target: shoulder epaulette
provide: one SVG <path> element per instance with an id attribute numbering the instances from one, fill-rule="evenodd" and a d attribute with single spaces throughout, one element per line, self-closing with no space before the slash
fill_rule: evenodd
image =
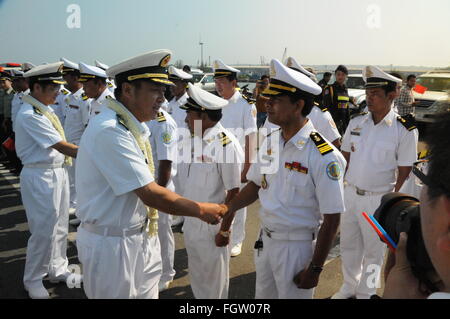
<path id="1" fill-rule="evenodd" d="M 418 156 L 418 160 L 422 160 L 427 158 L 429 156 L 429 152 L 428 150 L 424 150 L 424 151 L 419 152 L 417 158 Z"/>
<path id="2" fill-rule="evenodd" d="M 156 118 L 158 122 L 165 122 L 166 120 L 166 119 L 163 112 L 158 112 Z"/>
<path id="3" fill-rule="evenodd" d="M 333 152 L 333 148 L 328 144 L 318 132 L 312 132 L 310 135 L 310 137 L 315 144 L 322 156 L 323 156 L 329 153 Z"/>
<path id="4" fill-rule="evenodd" d="M 412 131 L 412 130 L 417 128 L 415 124 L 413 119 L 409 118 L 405 118 L 401 116 L 398 116 L 397 119 L 408 131 Z"/>
<path id="5" fill-rule="evenodd" d="M 227 137 L 225 133 L 221 132 L 222 133 L 219 133 L 220 142 L 221 142 L 223 147 L 224 147 L 230 143 L 231 143 L 231 140 Z"/>
<path id="6" fill-rule="evenodd" d="M 66 95 L 70 94 L 70 90 L 69 92 L 68 90 L 63 88 L 63 90 L 62 88 L 60 92 L 65 95 Z"/>
<path id="7" fill-rule="evenodd" d="M 109 88 L 113 87 L 113 84 L 110 82 L 107 83 L 107 84 Z"/>
<path id="8" fill-rule="evenodd" d="M 350 119 L 354 119 L 354 118 L 368 114 L 368 112 L 359 112 L 361 113 L 357 113 L 350 116 Z"/>
<path id="9" fill-rule="evenodd" d="M 328 107 L 322 105 L 316 102 L 314 102 L 314 105 L 318 107 L 322 112 L 324 112 L 328 111 Z"/>
<path id="10" fill-rule="evenodd" d="M 129 130 L 129 129 L 126 125 L 124 120 L 118 113 L 116 116 L 118 123 L 124 127 L 128 132 Z"/>
<path id="11" fill-rule="evenodd" d="M 88 99 L 88 97 L 84 92 L 82 95 L 82 100 L 84 101 Z"/>
<path id="12" fill-rule="evenodd" d="M 42 116 L 43 114 L 37 107 L 33 106 L 33 109 L 34 113 L 35 113 Z"/>
<path id="13" fill-rule="evenodd" d="M 255 100 L 249 96 L 245 94 L 241 94 L 244 99 L 250 104 L 255 104 L 256 102 L 256 100 Z"/>

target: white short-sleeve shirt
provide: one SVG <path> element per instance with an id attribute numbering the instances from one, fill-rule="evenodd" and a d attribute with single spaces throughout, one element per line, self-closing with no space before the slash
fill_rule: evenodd
<path id="1" fill-rule="evenodd" d="M 109 90 L 105 89 L 100 96 L 96 99 L 90 99 L 89 108 L 89 119 L 90 119 L 101 112 L 104 107 L 104 103 L 107 97 L 109 96 L 113 98 L 114 98 L 114 94 Z"/>
<path id="2" fill-rule="evenodd" d="M 93 224 L 102 226 L 128 228 L 136 225 L 145 220 L 147 211 L 143 203 L 133 191 L 152 182 L 154 178 L 150 171 L 143 154 L 131 132 L 118 121 L 117 114 L 109 108 L 105 108 L 102 112 L 91 120 L 81 140 L 76 163 L 77 216 L 84 223 Z M 130 113 L 133 119 L 141 128 L 142 138 L 148 138 L 149 132 L 146 125 L 140 122 Z"/>
<path id="3" fill-rule="evenodd" d="M 64 128 L 65 134 L 68 142 L 78 145 L 86 125 L 89 118 L 89 103 L 87 103 L 88 99 L 83 101 L 83 89 L 79 89 L 78 91 L 70 95 L 67 100 L 67 104 L 65 117 Z"/>
<path id="4" fill-rule="evenodd" d="M 174 97 L 168 104 L 168 108 L 167 112 L 172 116 L 176 123 L 178 128 L 187 128 L 187 126 L 185 122 L 186 116 L 186 110 L 181 109 L 180 106 L 182 106 L 186 103 L 188 98 L 188 94 L 186 92 L 185 94 L 178 99 L 178 100 Z"/>
<path id="5" fill-rule="evenodd" d="M 412 166 L 417 159 L 418 131 L 414 129 L 410 131 L 398 120 L 399 115 L 391 109 L 382 121 L 375 125 L 370 112 L 364 115 L 361 115 L 351 120 L 344 136 L 341 150 L 350 153 L 350 160 L 348 169 L 346 175 L 347 182 L 363 190 L 382 193 L 393 191 L 396 181 L 396 170 L 398 166 Z"/>
<path id="6" fill-rule="evenodd" d="M 54 104 L 50 106 L 58 117 L 62 125 L 64 126 L 66 113 L 67 111 L 67 104 L 69 100 L 70 95 L 70 91 L 69 91 L 63 87 L 62 87 L 59 92 L 56 98 L 55 104 Z"/>
<path id="7" fill-rule="evenodd" d="M 232 97 L 228 100 L 228 104 L 222 110 L 222 118 L 220 122 L 224 128 L 225 128 L 230 132 L 237 137 L 243 149 L 245 149 L 245 137 L 252 133 L 257 132 L 256 115 L 256 106 L 247 102 L 237 90 Z"/>
<path id="8" fill-rule="evenodd" d="M 23 165 L 34 164 L 63 164 L 65 156 L 51 147 L 63 140 L 48 118 L 39 112 L 31 105 L 24 102 L 21 107 L 16 117 L 15 132 L 15 143 L 17 155 L 22 161 Z M 54 112 L 51 108 L 46 106 L 48 112 Z"/>
<path id="9" fill-rule="evenodd" d="M 171 177 L 175 176 L 176 172 L 177 154 L 178 149 L 177 146 L 177 126 L 173 118 L 164 110 L 160 109 L 156 119 L 145 123 L 150 130 L 150 137 L 149 137 L 152 149 L 152 153 L 155 169 L 155 178 L 157 181 L 158 175 L 159 161 L 164 160 L 172 161 L 172 166 Z M 166 187 L 170 188 L 173 187 L 172 177 Z"/>
<path id="10" fill-rule="evenodd" d="M 187 167 L 180 172 L 183 176 L 181 177 L 184 182 L 183 191 L 183 196 L 192 200 L 204 202 L 224 203 L 228 191 L 240 187 L 241 183 L 240 178 L 241 169 L 244 158 L 244 153 L 236 137 L 227 130 L 218 122 L 214 127 L 210 128 L 202 138 L 195 136 L 192 140 L 194 152 L 192 152 L 191 163 L 186 164 Z M 222 133 L 226 135 L 225 140 L 221 135 Z M 196 147 L 196 145 L 201 145 L 201 147 Z"/>
<path id="11" fill-rule="evenodd" d="M 346 165 L 346 161 L 342 155 L 330 142 L 323 139 L 328 145 L 322 148 L 331 152 L 322 155 L 312 138 L 310 133 L 317 132 L 309 119 L 305 126 L 298 131 L 288 142 L 284 140 L 280 130 L 274 132 L 267 137 L 259 151 L 256 163 L 252 164 L 246 178 L 261 187 L 258 192 L 261 205 L 260 215 L 263 226 L 275 232 L 316 231 L 322 222 L 322 214 L 329 214 L 342 213 L 345 209 L 344 202 L 343 177 Z"/>
<path id="12" fill-rule="evenodd" d="M 29 88 L 25 91 L 16 93 L 13 98 L 11 102 L 11 118 L 13 127 L 13 131 L 15 131 L 15 129 L 14 128 L 17 114 L 19 111 L 21 106 L 24 102 L 22 101 L 22 97 L 29 94 L 30 92 Z"/>
<path id="13" fill-rule="evenodd" d="M 310 113 L 307 117 L 312 120 L 312 122 L 316 130 L 323 135 L 324 138 L 332 142 L 336 140 L 342 138 L 331 115 L 328 111 L 322 111 L 318 106 L 314 106 Z"/>

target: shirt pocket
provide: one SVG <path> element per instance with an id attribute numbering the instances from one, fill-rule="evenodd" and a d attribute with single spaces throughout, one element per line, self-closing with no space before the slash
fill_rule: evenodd
<path id="1" fill-rule="evenodd" d="M 291 207 L 300 205 L 303 202 L 314 196 L 313 187 L 309 183 L 309 178 L 308 174 L 301 173 L 294 171 L 288 176 L 286 183 L 286 197 L 287 205 Z"/>
<path id="2" fill-rule="evenodd" d="M 382 165 L 388 168 L 396 167 L 396 146 L 394 142 L 377 141 L 372 149 L 372 156 L 373 162 L 377 165 Z"/>

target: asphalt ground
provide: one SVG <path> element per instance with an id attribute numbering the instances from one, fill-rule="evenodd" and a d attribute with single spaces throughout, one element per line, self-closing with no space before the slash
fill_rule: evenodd
<path id="1" fill-rule="evenodd" d="M 28 298 L 27 292 L 24 290 L 22 281 L 24 269 L 27 241 L 30 236 L 25 212 L 22 204 L 20 190 L 20 182 L 18 177 L 0 164 L 0 292 L 0 298 Z M 260 205 L 258 201 L 249 206 L 246 227 L 246 238 L 244 242 L 241 255 L 231 258 L 230 273 L 230 282 L 229 299 L 253 299 L 255 290 L 255 268 L 253 258 L 254 251 L 253 246 L 259 231 L 259 221 L 258 212 Z M 187 256 L 180 227 L 175 227 L 174 232 L 176 244 L 175 259 L 176 276 L 169 289 L 160 294 L 160 299 L 194 299 L 189 283 Z M 327 298 L 337 291 L 342 283 L 341 265 L 339 255 L 338 237 L 325 265 L 314 298 Z M 68 288 L 66 284 L 53 284 L 44 278 L 44 285 L 49 291 L 52 298 L 74 299 L 79 298 L 86 298 L 83 289 Z M 69 226 L 69 239 L 67 255 L 71 264 L 79 264 L 76 246 L 76 228 Z M 76 217 L 71 215 L 71 219 Z"/>

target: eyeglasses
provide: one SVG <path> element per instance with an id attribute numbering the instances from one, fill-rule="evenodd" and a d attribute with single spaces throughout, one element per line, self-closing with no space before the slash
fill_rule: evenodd
<path id="1" fill-rule="evenodd" d="M 428 160 L 422 160 L 414 163 L 413 166 L 412 171 L 415 176 L 419 179 L 421 183 L 431 188 L 436 188 L 447 194 L 450 193 L 444 186 L 438 183 L 433 182 L 430 177 L 424 174 L 421 169 L 420 166 L 425 163 L 428 163 Z"/>

